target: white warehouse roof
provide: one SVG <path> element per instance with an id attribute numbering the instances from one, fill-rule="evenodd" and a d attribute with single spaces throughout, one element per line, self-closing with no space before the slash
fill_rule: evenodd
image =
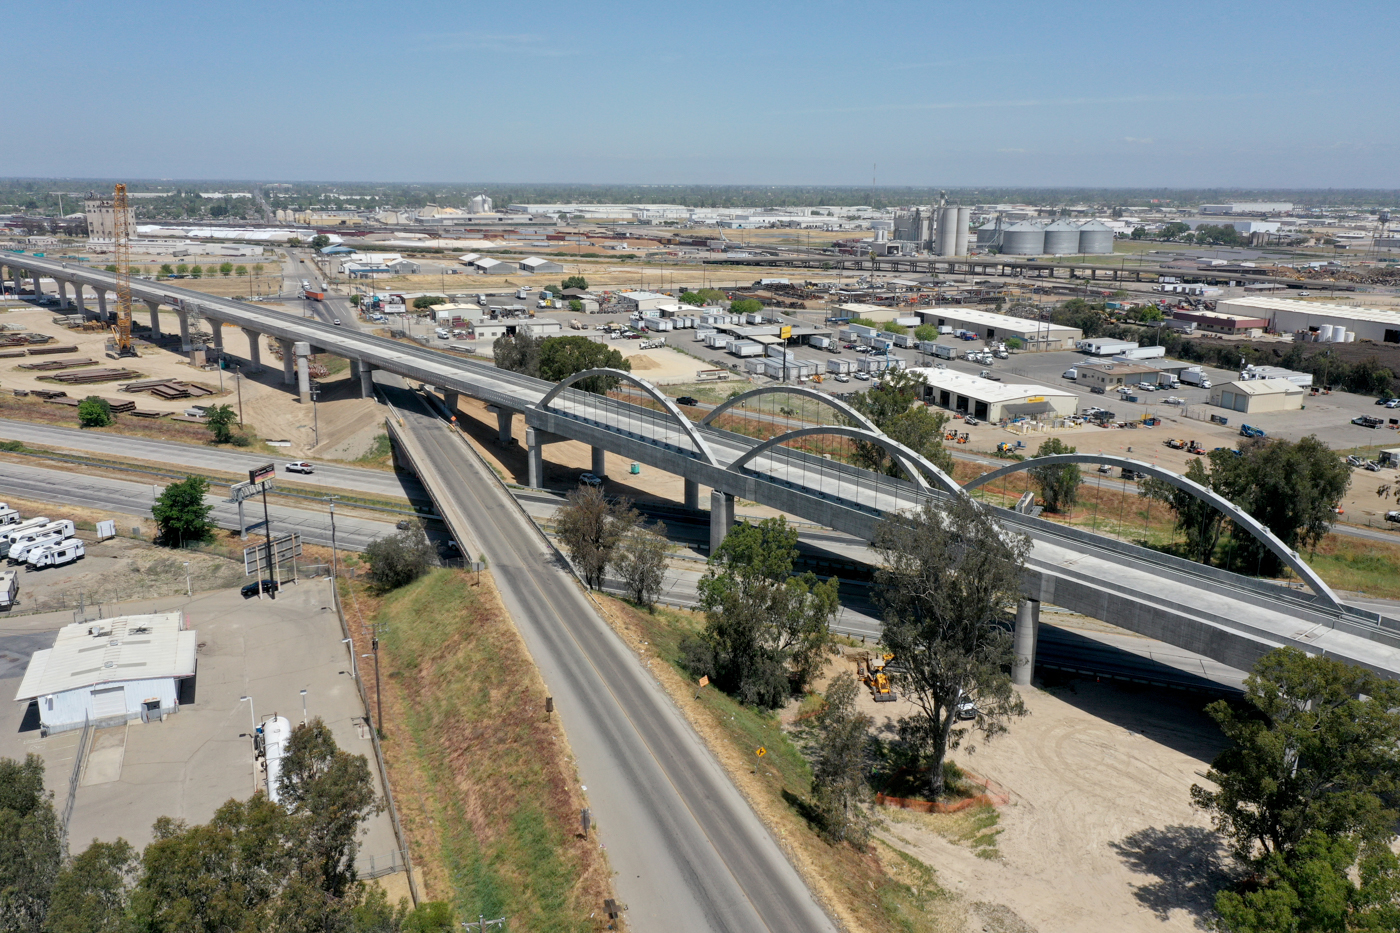
<path id="1" fill-rule="evenodd" d="M 1268 317 L 1270 313 L 1285 312 L 1337 319 L 1341 321 L 1362 321 L 1400 327 L 1400 312 L 1378 308 L 1357 307 L 1327 302 L 1318 302 L 1260 296 L 1221 299 L 1216 309 L 1222 313 L 1244 314 L 1256 317 Z"/>
<path id="2" fill-rule="evenodd" d="M 946 369 L 932 368 L 911 368 L 909 372 L 923 375 L 931 387 L 957 393 L 989 403 L 1004 403 L 1015 402 L 1035 397 L 1072 397 L 1073 393 L 1036 384 L 1008 384 Z"/>
<path id="3" fill-rule="evenodd" d="M 57 633 L 54 646 L 34 653 L 15 698 L 21 701 L 110 682 L 189 677 L 196 673 L 197 632 L 183 629 L 183 614 L 178 611 L 157 614 L 129 616 L 65 625 Z"/>
<path id="4" fill-rule="evenodd" d="M 1078 332 L 1078 329 L 1045 321 L 1026 319 L 965 307 L 936 307 L 912 309 L 926 320 L 940 317 L 969 324 L 991 327 L 1003 331 L 1048 334 Z"/>

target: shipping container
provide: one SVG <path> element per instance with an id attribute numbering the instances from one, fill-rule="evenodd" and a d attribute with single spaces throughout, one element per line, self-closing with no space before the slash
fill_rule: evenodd
<path id="1" fill-rule="evenodd" d="M 748 357 L 763 356 L 763 346 L 757 342 L 745 340 L 731 340 L 728 345 L 728 352 L 733 355 L 741 358 Z"/>

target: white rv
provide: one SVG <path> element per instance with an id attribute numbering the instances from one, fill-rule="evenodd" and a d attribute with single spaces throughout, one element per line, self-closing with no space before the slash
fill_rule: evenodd
<path id="1" fill-rule="evenodd" d="M 69 538 L 60 542 L 31 548 L 27 558 L 27 562 L 29 570 L 60 566 L 82 559 L 85 555 L 84 543 L 78 538 Z"/>

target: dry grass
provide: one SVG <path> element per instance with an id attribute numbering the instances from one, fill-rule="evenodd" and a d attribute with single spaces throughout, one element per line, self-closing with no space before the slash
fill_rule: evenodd
<path id="1" fill-rule="evenodd" d="M 212 435 L 206 425 L 162 419 L 143 419 L 121 414 L 115 416 L 115 423 L 109 427 L 85 429 L 97 433 L 108 433 L 193 444 L 209 444 Z M 71 427 L 79 427 L 77 409 L 73 407 L 49 404 L 32 397 L 22 398 L 0 394 L 0 418 Z M 245 425 L 240 432 L 247 434 L 253 442 L 248 448 L 239 448 L 250 452 L 274 453 L 273 449 L 268 447 Z M 82 387 L 77 387 L 68 394 L 79 397 L 94 393 L 84 392 Z"/>
<path id="2" fill-rule="evenodd" d="M 606 921 L 597 915 L 604 898 L 612 896 L 610 868 L 595 841 L 581 839 L 575 827 L 583 802 L 566 739 L 557 720 L 546 719 L 543 709 L 544 686 L 487 573 L 475 587 L 473 574 L 441 570 L 381 599 L 357 586 L 348 605 L 360 652 L 370 648 L 362 625 L 372 622 L 388 625 L 380 642 L 386 730 L 384 748 L 403 823 L 428 897 L 452 902 L 460 917 L 508 916 L 515 931 L 601 931 Z M 363 664 L 374 705 L 372 672 Z"/>
<path id="3" fill-rule="evenodd" d="M 675 664 L 680 641 L 687 632 L 698 630 L 703 621 L 697 613 L 661 609 L 649 614 L 617 599 L 598 597 L 605 618 L 655 674 L 767 826 L 821 903 L 849 930 L 876 933 L 928 933 L 957 928 L 961 908 L 936 883 L 933 870 L 916 859 L 878 844 L 865 850 L 825 842 L 802 815 L 810 784 L 810 770 L 776 715 L 763 714 L 738 703 L 710 687 L 698 691 Z M 760 745 L 767 751 L 761 759 L 754 755 Z"/>

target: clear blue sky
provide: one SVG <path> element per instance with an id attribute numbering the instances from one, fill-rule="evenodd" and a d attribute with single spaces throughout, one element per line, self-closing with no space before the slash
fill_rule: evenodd
<path id="1" fill-rule="evenodd" d="M 0 149 L 0 174 L 11 176 L 486 182 L 870 184 L 874 162 L 881 185 L 1400 187 L 1400 78 L 1396 66 L 1400 10 L 1391 2 L 931 2 L 414 2 L 44 2 L 5 4 L 3 84 L 11 93 Z"/>

